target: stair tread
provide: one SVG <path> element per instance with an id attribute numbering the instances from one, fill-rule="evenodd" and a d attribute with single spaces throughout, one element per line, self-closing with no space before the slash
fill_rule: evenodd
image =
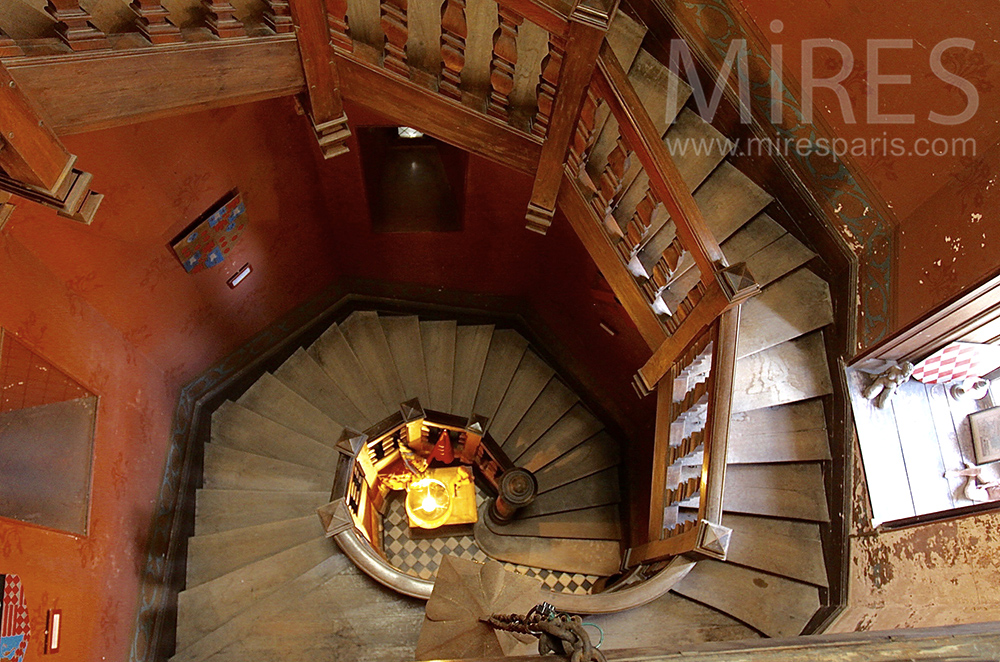
<path id="1" fill-rule="evenodd" d="M 352 349 L 339 325 L 333 324 L 309 347 L 308 352 L 338 386 L 359 411 L 363 413 L 372 422 L 380 421 L 392 412 L 381 398 Z"/>
<path id="2" fill-rule="evenodd" d="M 488 430 L 495 439 L 506 439 L 553 376 L 555 371 L 543 361 L 529 348 L 524 354 L 499 405 L 495 415 L 489 423 Z"/>
<path id="3" fill-rule="evenodd" d="M 536 441 L 578 402 L 577 397 L 558 377 L 550 380 L 514 429 L 505 439 L 498 439 L 502 444 L 503 449 L 509 457 L 516 458 Z"/>
<path id="4" fill-rule="evenodd" d="M 817 256 L 788 232 L 773 242 L 746 257 L 737 257 L 729 258 L 730 263 L 746 262 L 749 269 L 760 287 L 764 287 L 776 280 L 798 268 Z M 729 257 L 731 252 L 724 246 L 724 253 Z"/>
<path id="5" fill-rule="evenodd" d="M 181 651 L 247 609 L 253 602 L 263 600 L 278 588 L 314 567 L 337 552 L 336 544 L 331 540 L 320 536 L 248 565 L 196 587 L 181 591 L 178 597 L 177 646 Z"/>
<path id="6" fill-rule="evenodd" d="M 537 497 L 535 501 L 520 512 L 518 516 L 526 518 L 619 503 L 618 467 L 613 467 L 550 491 Z"/>
<path id="7" fill-rule="evenodd" d="M 276 376 L 266 372 L 235 402 L 240 405 L 290 429 L 332 447 L 339 441 L 343 431 L 343 426 L 329 417 L 321 410 L 283 383 Z"/>
<path id="8" fill-rule="evenodd" d="M 457 328 L 455 352 L 455 364 L 453 384 L 452 413 L 467 418 L 472 415 L 477 391 L 478 391 L 494 329 L 493 325 L 476 325 L 474 326 L 461 326 Z"/>
<path id="9" fill-rule="evenodd" d="M 403 388 L 393 356 L 378 315 L 375 311 L 355 311 L 340 326 L 343 333 L 355 356 L 384 404 L 390 413 L 396 411 L 401 403 L 406 400 Z"/>
<path id="10" fill-rule="evenodd" d="M 807 430 L 826 429 L 826 418 L 822 400 L 817 398 L 786 404 L 734 413 L 731 418 L 730 439 L 741 436 L 754 436 Z"/>
<path id="11" fill-rule="evenodd" d="M 619 453 L 617 443 L 607 432 L 601 431 L 553 461 L 535 471 L 539 493 L 544 493 L 584 477 L 617 465 L 619 461 Z"/>
<path id="12" fill-rule="evenodd" d="M 422 403 L 425 408 L 451 413 L 452 406 L 457 322 L 453 321 L 420 321 L 420 327 L 428 389 L 428 403 Z"/>
<path id="13" fill-rule="evenodd" d="M 581 404 L 577 403 L 534 443 L 514 459 L 515 463 L 531 471 L 536 471 L 579 445 L 601 430 L 604 425 Z"/>
<path id="14" fill-rule="evenodd" d="M 694 569 L 672 589 L 679 594 L 718 609 L 752 626 L 768 636 L 777 638 L 798 636 L 820 606 L 819 593 L 817 587 L 781 577 L 773 576 L 732 564 L 707 559 L 698 562 Z"/>
<path id="15" fill-rule="evenodd" d="M 280 366 L 274 373 L 280 381 L 322 411 L 332 419 L 341 424 L 357 430 L 367 429 L 373 422 L 369 419 L 357 408 L 323 369 L 304 349 L 299 349 Z"/>
<path id="16" fill-rule="evenodd" d="M 739 412 L 808 399 L 832 393 L 832 384 L 827 361 L 822 330 L 780 344 L 763 351 L 738 360 L 734 379 L 732 412 Z"/>
<path id="17" fill-rule="evenodd" d="M 515 331 L 508 329 L 496 329 L 493 333 L 478 391 L 473 409 L 474 413 L 492 419 L 495 415 L 529 343 Z"/>
<path id="18" fill-rule="evenodd" d="M 225 402 L 212 414 L 211 439 L 215 443 L 246 452 L 328 472 L 335 471 L 338 455 L 336 450 L 311 438 L 293 431 L 233 402 Z"/>
<path id="19" fill-rule="evenodd" d="M 242 662 L 249 660 L 292 662 L 313 662 L 317 660 L 342 660 L 354 662 L 385 662 L 412 659 L 424 618 L 424 602 L 402 598 L 351 568 L 338 570 L 332 559 L 275 592 L 270 600 L 245 617 L 241 615 L 207 637 L 191 650 L 191 657 L 175 658 L 174 662 L 198 662 L 209 659 L 213 662 Z"/>
<path id="20" fill-rule="evenodd" d="M 255 562 L 312 539 L 324 537 L 325 532 L 319 519 L 314 513 L 301 517 L 205 535 L 192 536 L 188 539 L 186 587 L 192 588 Z"/>
<path id="21" fill-rule="evenodd" d="M 622 536 L 619 506 L 614 504 L 527 518 L 518 517 L 505 525 L 496 525 L 487 519 L 485 524 L 497 535 L 530 536 L 540 537 L 598 539 L 620 541 Z"/>
<path id="22" fill-rule="evenodd" d="M 332 488 L 335 476 L 333 472 L 322 471 L 304 466 L 238 450 L 214 443 L 205 444 L 204 473 L 203 487 L 210 489 L 248 489 L 274 491 L 315 491 Z"/>
<path id="23" fill-rule="evenodd" d="M 833 323 L 833 307 L 828 283 L 807 269 L 801 268 L 768 286 L 758 295 L 745 302 L 742 306 L 737 345 L 737 358 L 741 358 L 761 351 Z"/>
<path id="24" fill-rule="evenodd" d="M 638 53 L 647 32 L 646 26 L 620 11 L 615 13 L 606 35 L 606 39 L 612 51 L 620 64 L 627 72 Z"/>
<path id="25" fill-rule="evenodd" d="M 527 566 L 587 575 L 608 576 L 619 571 L 621 563 L 620 545 L 619 541 L 504 535 L 496 535 L 484 524 L 485 515 L 475 524 L 474 531 L 476 543 L 483 552 L 495 559 Z"/>
<path id="26" fill-rule="evenodd" d="M 734 464 L 816 461 L 830 460 L 829 436 L 825 429 L 817 429 L 750 436 L 730 436 L 727 447 L 727 463 Z"/>
<path id="27" fill-rule="evenodd" d="M 727 554 L 727 562 L 743 565 L 823 587 L 828 587 L 828 581 L 819 524 L 808 522 L 767 518 L 730 514 L 723 515 L 722 524 L 733 530 Z"/>
<path id="28" fill-rule="evenodd" d="M 227 646 L 262 632 L 267 636 L 271 636 L 271 628 L 261 628 L 257 625 L 259 621 L 271 622 L 276 615 L 289 608 L 289 604 L 302 604 L 305 599 L 319 593 L 326 581 L 348 570 L 352 564 L 344 555 L 334 555 L 278 589 L 269 600 L 255 602 L 240 614 L 185 648 L 170 658 L 171 662 L 198 662 L 213 657 Z M 321 619 L 325 627 L 329 628 L 329 621 Z M 342 601 L 343 596 L 334 596 Z"/>
<path id="29" fill-rule="evenodd" d="M 317 508 L 329 502 L 330 491 L 284 492 L 275 492 L 255 490 L 226 490 L 198 489 L 196 499 L 195 534 L 202 535 L 282 520 L 298 518 L 315 512 Z"/>
<path id="30" fill-rule="evenodd" d="M 394 362 L 398 370 L 404 393 L 404 400 L 417 398 L 423 403 L 428 402 L 429 392 L 418 316 L 382 316 L 380 320 Z"/>
<path id="31" fill-rule="evenodd" d="M 768 205 L 773 198 L 727 161 L 723 161 L 694 193 L 694 199 L 702 213 L 708 228 L 717 241 L 723 242 Z M 673 222 L 668 222 L 656 231 L 650 230 L 651 238 L 639 252 L 639 260 L 645 269 L 645 273 L 649 274 L 675 236 Z M 693 260 L 688 253 L 678 268 L 678 273 L 686 272 Z"/>
<path id="32" fill-rule="evenodd" d="M 819 463 L 752 464 L 734 464 L 726 467 L 724 511 L 730 512 L 823 522 L 830 521 L 822 467 Z"/>

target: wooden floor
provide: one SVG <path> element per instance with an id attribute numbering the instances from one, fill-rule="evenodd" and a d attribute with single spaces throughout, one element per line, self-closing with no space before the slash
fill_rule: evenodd
<path id="1" fill-rule="evenodd" d="M 880 410 L 860 395 L 871 379 L 871 375 L 848 368 L 846 373 L 871 501 L 874 525 L 901 519 L 943 511 L 974 504 L 965 495 L 966 477 L 945 477 L 945 472 L 964 468 L 966 462 L 975 463 L 968 414 L 993 406 L 989 397 L 979 400 L 956 400 L 947 395 L 947 385 L 927 385 L 912 379 L 899 388 L 888 406 Z"/>

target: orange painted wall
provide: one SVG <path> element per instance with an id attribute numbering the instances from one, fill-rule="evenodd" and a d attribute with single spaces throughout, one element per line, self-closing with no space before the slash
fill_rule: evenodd
<path id="1" fill-rule="evenodd" d="M 65 611 L 63 662 L 125 659 L 130 642 L 147 531 L 159 486 L 179 388 L 282 314 L 316 294 L 341 275 L 527 299 L 573 353 L 582 358 L 586 381 L 602 395 L 613 392 L 638 416 L 649 408 L 625 388 L 648 352 L 564 219 L 545 238 L 524 230 L 524 214 L 532 180 L 477 158 L 470 158 L 466 226 L 462 233 L 426 235 L 374 235 L 370 230 L 355 140 L 348 156 L 322 161 L 307 123 L 287 98 L 65 138 L 66 145 L 94 175 L 94 187 L 107 196 L 92 227 L 83 226 L 24 202 L 0 235 L 0 324 L 101 397 L 96 436 L 90 536 L 76 537 L 0 519 L 0 571 L 22 575 L 32 616 L 32 659 L 38 659 L 46 609 L 57 607 Z M 167 247 L 171 238 L 234 186 L 244 193 L 250 223 L 227 264 L 195 275 L 187 275 Z M 224 282 L 244 261 L 253 264 L 253 274 L 234 291 Z M 355 121 L 379 123 L 376 117 L 351 108 Z M 601 319 L 620 332 L 613 338 L 598 328 Z"/>
<path id="2" fill-rule="evenodd" d="M 807 12 L 795 0 L 739 0 L 768 41 L 782 46 L 786 75 L 802 81 L 802 40 L 832 38 L 847 44 L 855 58 L 853 71 L 843 83 L 849 93 L 855 122 L 848 122 L 833 91 L 817 88 L 815 110 L 828 120 L 836 136 L 850 140 L 877 141 L 867 154 L 848 157 L 889 205 L 896 219 L 897 253 L 895 260 L 894 329 L 900 328 L 1000 266 L 1000 221 L 994 184 L 1000 173 L 1000 110 L 1000 38 L 995 4 L 974 0 L 958 0 L 945 6 L 930 0 L 908 0 L 902 3 L 867 0 L 827 0 L 811 3 Z M 930 65 L 931 50 L 942 40 L 957 37 L 975 41 L 974 50 L 955 48 L 945 52 L 944 67 L 974 84 L 979 96 L 978 110 L 967 122 L 948 127 L 929 120 L 930 111 L 953 116 L 967 107 L 966 95 L 934 74 Z M 881 113 L 913 114 L 913 124 L 869 123 L 866 104 L 877 94 L 868 74 L 867 42 L 876 39 L 912 39 L 912 48 L 882 50 L 878 69 L 882 75 L 909 75 L 909 84 L 882 84 L 877 91 Z M 920 156 L 913 151 L 917 140 L 966 139 L 975 140 L 975 153 L 957 148 L 953 154 Z M 814 69 L 818 77 L 831 77 L 841 69 L 842 57 L 831 49 L 817 48 Z M 886 140 L 903 139 L 907 153 L 897 156 L 886 152 Z M 784 27 L 778 34 L 770 29 L 776 19 Z"/>

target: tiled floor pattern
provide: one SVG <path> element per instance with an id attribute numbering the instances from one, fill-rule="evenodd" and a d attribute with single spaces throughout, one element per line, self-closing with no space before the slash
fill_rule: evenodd
<path id="1" fill-rule="evenodd" d="M 424 579 L 433 579 L 444 555 L 451 555 L 480 562 L 490 559 L 477 545 L 472 535 L 443 536 L 426 539 L 415 539 L 411 537 L 402 498 L 394 494 L 389 499 L 385 516 L 382 520 L 382 546 L 389 563 L 403 572 Z M 553 591 L 580 594 L 589 594 L 599 577 L 529 567 L 503 562 L 506 569 L 539 579 L 545 586 Z M 477 489 L 477 501 L 482 502 L 483 496 Z"/>

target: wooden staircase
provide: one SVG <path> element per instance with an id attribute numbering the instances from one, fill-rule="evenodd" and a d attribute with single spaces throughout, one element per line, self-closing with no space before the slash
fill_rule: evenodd
<path id="1" fill-rule="evenodd" d="M 690 107 L 690 89 L 643 47 L 646 28 L 608 2 L 476 1 L 325 0 L 319 12 L 308 0 L 229 4 L 223 0 L 192 0 L 86 3 L 51 0 L 48 15 L 26 0 L 12 0 L 0 6 L 0 58 L 13 88 L 35 102 L 51 130 L 43 138 L 65 167 L 33 188 L 0 180 L 0 191 L 58 208 L 70 191 L 62 170 L 84 180 L 54 136 L 191 110 L 299 93 L 325 157 L 344 152 L 343 99 L 537 178 L 526 218 L 529 228 L 544 233 L 558 204 L 654 354 L 635 379 L 640 396 L 655 392 L 658 408 L 649 527 L 626 541 L 619 521 L 618 443 L 519 335 L 507 329 L 357 312 L 215 412 L 188 559 L 187 587 L 179 599 L 176 660 L 323 657 L 333 650 L 345 660 L 403 659 L 412 654 L 423 604 L 398 596 L 364 576 L 324 535 L 314 510 L 329 501 L 344 430 L 365 430 L 415 396 L 427 409 L 489 419 L 489 432 L 516 464 L 536 472 L 541 496 L 509 526 L 480 523 L 475 536 L 482 551 L 515 564 L 556 566 L 586 547 L 597 575 L 610 576 L 610 550 L 628 546 L 623 575 L 610 578 L 605 595 L 639 585 L 671 563 L 677 570 L 650 603 L 627 613 L 631 623 L 643 623 L 672 603 L 708 605 L 717 620 L 744 623 L 765 636 L 798 636 L 827 601 L 831 509 L 826 489 L 831 459 L 825 402 L 832 388 L 823 329 L 834 322 L 829 287 L 810 267 L 816 256 L 768 214 L 773 198 L 727 160 L 729 141 Z M 99 200 L 87 182 L 71 206 L 90 220 Z M 88 83 L 69 93 L 57 82 L 90 72 Z M 695 631 L 702 611 L 676 609 Z M 705 543 L 703 531 L 727 538 Z"/>

